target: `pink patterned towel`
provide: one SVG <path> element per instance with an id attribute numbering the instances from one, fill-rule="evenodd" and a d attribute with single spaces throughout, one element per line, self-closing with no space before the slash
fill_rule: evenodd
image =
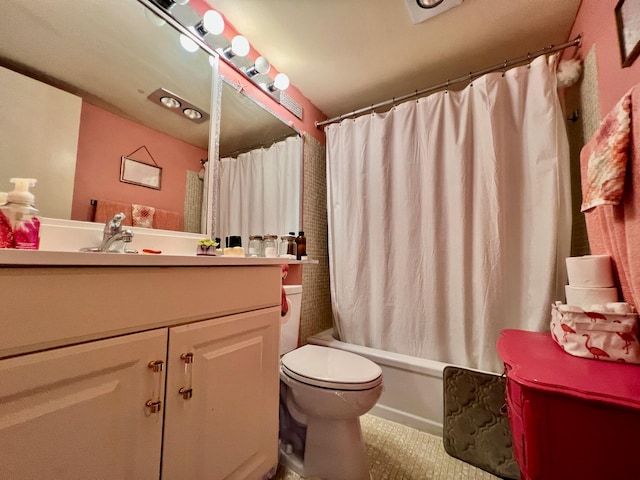
<path id="1" fill-rule="evenodd" d="M 153 228 L 153 223 L 155 211 L 155 208 L 147 206 L 132 204 L 132 214 L 133 226 L 140 227 L 149 228 Z"/>
<path id="2" fill-rule="evenodd" d="M 582 189 L 583 193 L 582 212 L 597 206 L 607 204 L 616 205 L 620 203 L 624 188 L 624 183 L 629 153 L 631 97 L 631 91 L 629 91 L 605 118 L 592 138 L 583 149 L 581 153 L 581 161 L 586 163 L 586 178 L 583 177 Z"/>

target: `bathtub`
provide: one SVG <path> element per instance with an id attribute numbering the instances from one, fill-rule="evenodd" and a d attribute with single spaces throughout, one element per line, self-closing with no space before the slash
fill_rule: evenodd
<path id="1" fill-rule="evenodd" d="M 383 374 L 384 390 L 377 404 L 370 412 L 371 414 L 403 424 L 442 437 L 443 425 L 443 370 L 448 364 L 346 343 L 338 340 L 333 335 L 333 329 L 328 329 L 307 339 L 308 343 L 335 348 L 355 353 L 372 360 L 381 367 Z"/>

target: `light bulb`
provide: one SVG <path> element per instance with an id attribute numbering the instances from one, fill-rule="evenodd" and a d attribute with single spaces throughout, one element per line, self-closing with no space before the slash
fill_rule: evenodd
<path id="1" fill-rule="evenodd" d="M 287 75 L 283 73 L 278 73 L 275 78 L 273 83 L 274 87 L 282 91 L 286 90 L 289 87 L 290 83 L 289 79 Z"/>
<path id="2" fill-rule="evenodd" d="M 254 67 L 257 73 L 262 74 L 267 74 L 270 70 L 270 64 L 268 60 L 264 57 L 261 56 L 257 58 L 255 62 Z"/>
<path id="3" fill-rule="evenodd" d="M 250 47 L 249 43 L 246 38 L 240 35 L 236 35 L 232 40 L 231 45 L 231 50 L 235 56 L 236 55 L 242 57 L 246 56 L 249 53 Z"/>
<path id="4" fill-rule="evenodd" d="M 182 46 L 186 51 L 191 52 L 196 52 L 199 48 L 199 46 L 190 38 L 183 34 L 180 34 L 180 42 Z"/>
<path id="5" fill-rule="evenodd" d="M 164 96 L 160 98 L 161 103 L 167 107 L 170 108 L 178 108 L 182 105 L 181 104 L 178 100 L 172 97 L 166 96 Z"/>
<path id="6" fill-rule="evenodd" d="M 149 9 L 145 9 L 145 15 L 148 20 L 153 24 L 156 26 L 160 27 L 166 24 L 165 20 L 161 18 Z"/>
<path id="7" fill-rule="evenodd" d="M 208 10 L 203 17 L 203 25 L 205 30 L 210 33 L 215 35 L 219 35 L 223 32 L 225 27 L 225 23 L 223 17 L 217 12 L 213 10 Z"/>
<path id="8" fill-rule="evenodd" d="M 197 120 L 202 118 L 202 113 L 192 108 L 185 108 L 183 111 L 184 115 L 192 120 Z"/>

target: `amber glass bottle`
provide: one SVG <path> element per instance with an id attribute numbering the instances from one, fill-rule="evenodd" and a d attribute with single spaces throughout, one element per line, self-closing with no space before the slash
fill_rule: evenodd
<path id="1" fill-rule="evenodd" d="M 297 260 L 300 260 L 307 257 L 306 249 L 306 238 L 303 231 L 300 231 L 296 239 L 297 250 L 297 254 L 296 256 Z"/>

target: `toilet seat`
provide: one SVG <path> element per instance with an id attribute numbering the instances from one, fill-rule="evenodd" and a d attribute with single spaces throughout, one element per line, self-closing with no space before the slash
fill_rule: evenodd
<path id="1" fill-rule="evenodd" d="M 382 384 L 382 370 L 377 364 L 361 356 L 348 352 L 327 347 L 312 345 L 306 345 L 284 355 L 281 359 L 281 371 L 289 377 L 303 383 L 323 388 L 341 390 L 350 390 L 354 391 L 370 389 Z"/>

